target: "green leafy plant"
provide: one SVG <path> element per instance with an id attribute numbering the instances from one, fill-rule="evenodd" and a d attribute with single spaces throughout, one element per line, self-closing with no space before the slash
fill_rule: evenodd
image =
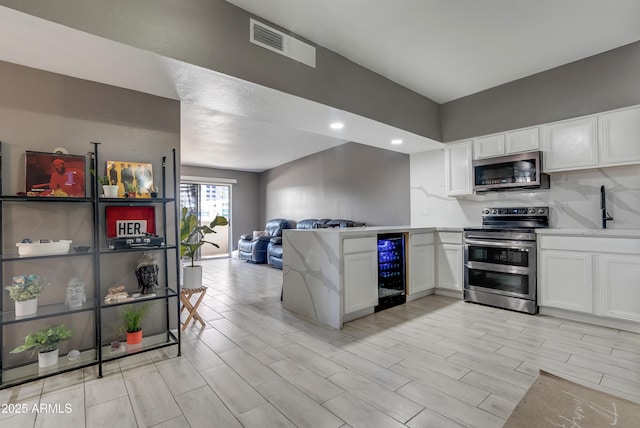
<path id="1" fill-rule="evenodd" d="M 147 304 L 141 305 L 129 305 L 121 308 L 119 314 L 121 319 L 123 323 L 123 328 L 129 333 L 136 332 L 142 330 L 142 322 L 145 317 L 148 313 L 151 307 Z"/>
<path id="2" fill-rule="evenodd" d="M 37 298 L 42 292 L 47 284 L 40 276 L 31 274 L 29 275 L 25 275 L 13 277 L 11 285 L 5 287 L 9 292 L 11 298 L 16 301 L 28 301 Z"/>
<path id="3" fill-rule="evenodd" d="M 198 249 L 205 244 L 210 244 L 218 248 L 220 246 L 212 242 L 204 239 L 207 233 L 216 233 L 213 229 L 217 226 L 225 226 L 229 224 L 227 219 L 223 216 L 217 216 L 207 225 L 199 226 L 197 217 L 194 213 L 189 214 L 188 209 L 183 207 L 181 212 L 180 227 L 180 240 L 181 247 L 180 252 L 181 258 L 188 257 L 191 259 L 191 266 L 195 267 L 195 259 Z"/>
<path id="4" fill-rule="evenodd" d="M 135 185 L 133 183 L 129 182 L 125 182 L 124 184 L 125 188 L 125 191 L 129 193 L 136 193 L 137 189 Z"/>
<path id="5" fill-rule="evenodd" d="M 30 333 L 25 337 L 24 344 L 17 347 L 9 353 L 19 353 L 24 351 L 47 352 L 57 349 L 60 341 L 66 340 L 72 337 L 75 331 L 67 329 L 64 325 L 55 326 L 46 328 L 39 331 Z"/>

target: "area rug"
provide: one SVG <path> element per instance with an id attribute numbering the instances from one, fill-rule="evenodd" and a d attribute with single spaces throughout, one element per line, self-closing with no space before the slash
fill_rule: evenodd
<path id="1" fill-rule="evenodd" d="M 539 376 L 516 407 L 503 428 L 522 428 L 563 427 L 567 428 L 640 427 L 640 404 L 589 388 L 540 370 Z"/>

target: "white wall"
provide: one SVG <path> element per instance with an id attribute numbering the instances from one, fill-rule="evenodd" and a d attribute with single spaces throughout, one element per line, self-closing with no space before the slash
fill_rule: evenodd
<path id="1" fill-rule="evenodd" d="M 481 208 L 486 207 L 531 206 L 550 206 L 550 226 L 556 228 L 600 228 L 600 186 L 604 185 L 607 192 L 607 209 L 614 218 L 614 222 L 608 222 L 607 228 L 630 229 L 640 229 L 640 166 L 613 167 L 551 174 L 551 184 L 549 190 L 501 192 L 455 198 L 446 196 L 444 166 L 444 149 L 411 155 L 410 159 L 411 217 L 412 226 L 462 227 L 467 226 L 477 226 L 481 224 Z"/>

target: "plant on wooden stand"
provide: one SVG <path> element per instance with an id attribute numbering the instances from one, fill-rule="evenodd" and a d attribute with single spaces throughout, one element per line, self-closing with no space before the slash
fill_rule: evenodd
<path id="1" fill-rule="evenodd" d="M 48 367 L 57 364 L 58 358 L 58 350 L 59 342 L 71 338 L 75 331 L 67 329 L 63 324 L 58 326 L 48 327 L 36 332 L 30 333 L 25 337 L 24 344 L 13 349 L 10 353 L 18 353 L 26 351 L 31 351 L 38 352 L 39 367 Z"/>
<path id="2" fill-rule="evenodd" d="M 120 317 L 123 323 L 123 327 L 126 331 L 126 338 L 127 344 L 133 345 L 134 344 L 138 344 L 142 342 L 142 321 L 148 313 L 150 309 L 149 304 L 143 304 L 141 305 L 128 305 L 120 309 Z"/>
<path id="3" fill-rule="evenodd" d="M 217 216 L 207 225 L 200 226 L 196 215 L 189 212 L 188 207 L 183 207 L 181 211 L 180 228 L 180 254 L 181 258 L 187 257 L 191 259 L 191 266 L 184 266 L 183 273 L 183 288 L 198 288 L 202 286 L 202 267 L 194 265 L 198 250 L 205 244 L 210 244 L 219 249 L 219 245 L 213 242 L 205 240 L 206 235 L 212 233 L 216 233 L 214 229 L 217 226 L 225 226 L 229 224 L 228 220 L 223 216 Z"/>

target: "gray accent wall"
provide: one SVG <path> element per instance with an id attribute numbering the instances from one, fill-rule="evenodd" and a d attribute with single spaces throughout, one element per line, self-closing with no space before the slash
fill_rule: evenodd
<path id="1" fill-rule="evenodd" d="M 404 154 L 355 143 L 348 143 L 288 163 L 264 172 L 260 173 L 261 211 L 262 223 L 271 218 L 284 218 L 296 221 L 308 218 L 338 218 L 364 222 L 370 226 L 407 225 L 410 224 L 409 155 Z"/>
<path id="2" fill-rule="evenodd" d="M 259 174 L 254 172 L 249 172 L 209 168 L 183 165 L 181 169 L 183 176 L 189 176 L 204 177 L 214 179 L 234 179 L 238 181 L 234 184 L 231 184 L 231 194 L 232 198 L 231 205 L 231 246 L 235 251 L 241 234 L 251 233 L 255 230 L 264 230 L 265 221 L 261 221 L 260 212 L 260 197 Z"/>
<path id="3" fill-rule="evenodd" d="M 448 142 L 586 115 L 633 105 L 640 104 L 640 42 L 631 44 L 505 84 L 441 105 L 442 141 Z"/>
<path id="4" fill-rule="evenodd" d="M 315 69 L 255 45 L 249 42 L 249 13 L 223 0 L 192 0 L 180 2 L 173 0 L 57 0 L 53 3 L 39 0 L 0 0 L 1 5 L 93 34 L 226 74 L 379 121 L 436 140 L 440 141 L 439 104 L 355 63 L 327 49 L 317 46 L 317 65 Z"/>

